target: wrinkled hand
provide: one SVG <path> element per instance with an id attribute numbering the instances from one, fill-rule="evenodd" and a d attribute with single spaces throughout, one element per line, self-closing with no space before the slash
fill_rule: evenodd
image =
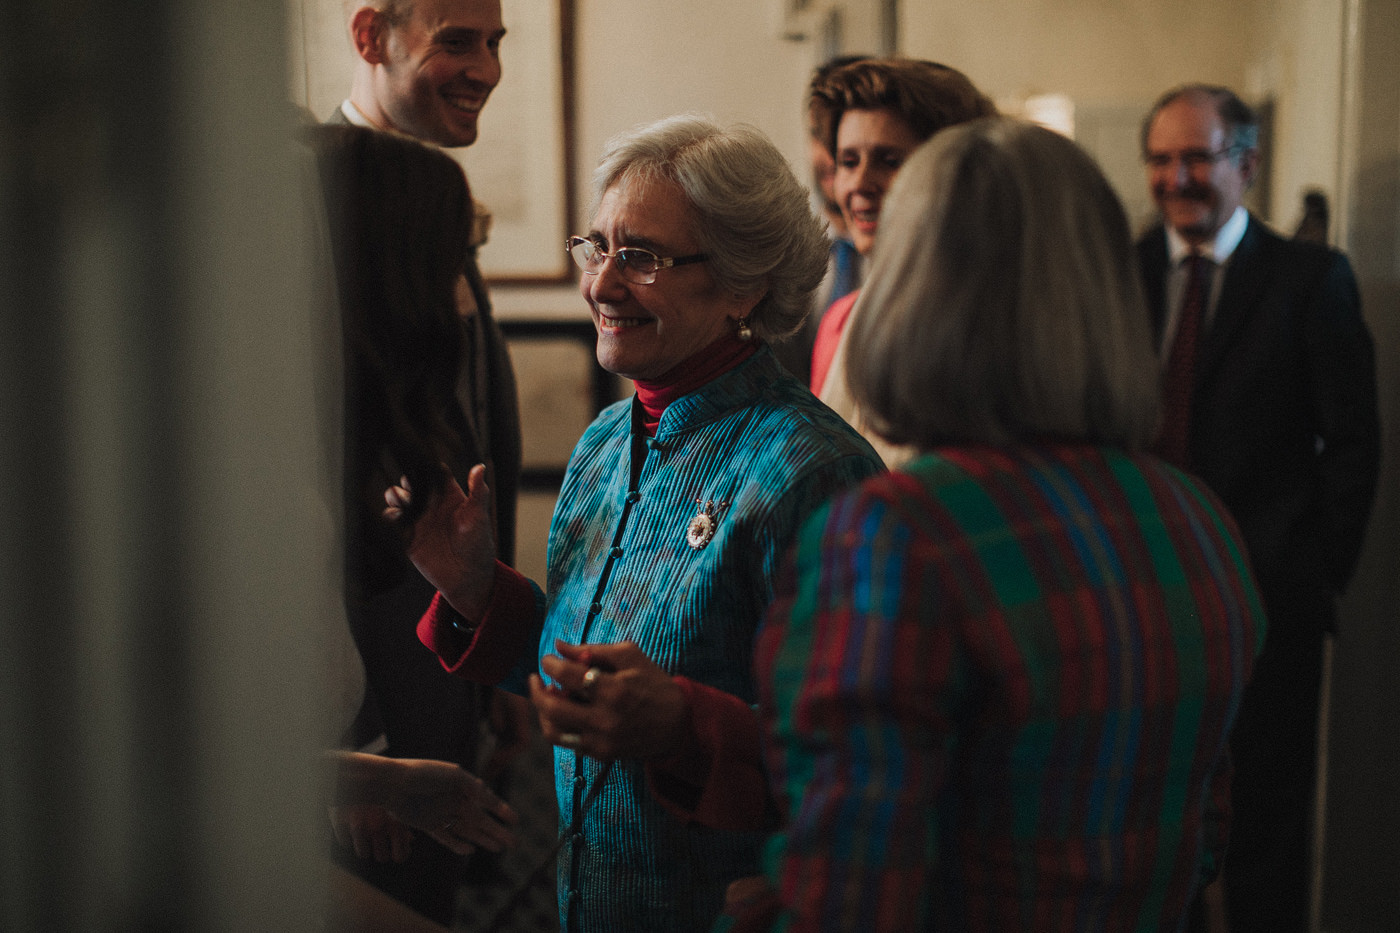
<path id="1" fill-rule="evenodd" d="M 335 836 L 340 845 L 353 848 L 357 858 L 374 858 L 381 863 L 393 862 L 402 863 L 409 857 L 413 832 L 381 806 L 361 804 L 329 807 L 329 816 Z"/>
<path id="2" fill-rule="evenodd" d="M 602 760 L 618 758 L 646 759 L 672 753 L 683 743 L 689 729 L 689 709 L 684 693 L 671 676 L 653 662 L 633 642 L 581 646 L 555 641 L 556 654 L 544 657 L 541 668 L 556 684 L 547 687 L 537 674 L 530 678 L 530 696 L 540 717 L 542 731 L 549 741 Z M 590 668 L 599 670 L 589 686 L 584 677 Z"/>
<path id="3" fill-rule="evenodd" d="M 515 838 L 511 828 L 519 822 L 516 812 L 495 794 L 480 779 L 453 763 L 418 759 L 396 759 L 405 771 L 387 805 L 388 812 L 404 824 L 420 830 L 458 854 L 469 854 L 476 846 L 497 853 L 514 844 Z"/>
<path id="4" fill-rule="evenodd" d="M 420 572 L 464 618 L 479 622 L 487 607 L 493 582 L 496 553 L 491 521 L 490 492 L 485 481 L 485 465 L 477 464 L 468 474 L 468 493 L 449 475 L 443 493 L 428 505 L 413 527 L 408 555 Z M 405 478 L 385 491 L 386 507 L 383 514 L 388 521 L 399 521 L 411 500 L 411 491 Z"/>

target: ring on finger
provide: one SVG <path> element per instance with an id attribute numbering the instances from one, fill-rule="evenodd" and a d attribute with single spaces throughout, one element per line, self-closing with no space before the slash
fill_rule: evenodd
<path id="1" fill-rule="evenodd" d="M 603 671 L 599 668 L 595 666 L 587 669 L 582 677 L 582 691 L 585 696 L 591 698 L 596 688 L 597 684 L 603 673 Z"/>

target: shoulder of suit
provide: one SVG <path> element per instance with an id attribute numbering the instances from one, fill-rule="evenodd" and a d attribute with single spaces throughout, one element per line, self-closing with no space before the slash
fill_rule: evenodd
<path id="1" fill-rule="evenodd" d="M 1239 248 L 1245 250 L 1255 250 L 1260 253 L 1276 257 L 1281 262 L 1310 267 L 1319 264 L 1329 265 L 1344 258 L 1344 254 L 1331 246 L 1289 238 L 1281 234 L 1251 212 L 1249 216 L 1249 226 Z"/>
<path id="2" fill-rule="evenodd" d="M 1139 236 L 1136 242 L 1136 246 L 1140 253 L 1153 249 L 1159 249 L 1165 252 L 1166 246 L 1166 234 L 1164 226 L 1159 223 L 1149 228 Z"/>

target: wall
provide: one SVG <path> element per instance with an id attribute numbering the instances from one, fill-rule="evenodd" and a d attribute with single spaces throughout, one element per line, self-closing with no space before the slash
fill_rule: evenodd
<path id="1" fill-rule="evenodd" d="M 1144 221 L 1151 214 L 1137 158 L 1136 131 L 1142 114 L 1161 90 L 1187 80 L 1205 80 L 1237 87 L 1252 101 L 1276 100 L 1279 138 L 1300 142 L 1275 148 L 1268 202 L 1276 206 L 1274 222 L 1286 227 L 1296 220 L 1298 198 L 1304 187 L 1319 186 L 1334 194 L 1339 176 L 1337 142 L 1341 100 L 1341 0 L 1233 0 L 1229 2 L 1137 0 L 990 0 L 972 5 L 948 0 L 905 1 L 899 8 L 900 52 L 954 64 L 1001 102 L 1016 102 L 1036 93 L 1067 93 L 1079 108 L 1081 141 L 1098 155 L 1133 217 Z M 711 113 L 723 121 L 745 121 L 763 128 L 804 174 L 804 147 L 800 109 L 806 76 L 824 54 L 814 30 L 806 43 L 784 40 L 779 0 L 636 4 L 610 0 L 575 0 L 574 224 L 584 224 L 591 169 L 610 135 L 639 123 L 690 109 Z M 296 50 L 291 66 L 292 96 L 323 116 L 347 94 L 352 61 L 340 0 L 294 0 L 289 18 Z M 558 288 L 504 294 L 499 302 L 503 313 L 582 313 L 581 305 Z M 813 5 L 843 7 L 849 51 L 868 51 L 876 40 L 874 0 L 828 0 Z M 509 114 L 488 107 L 483 117 L 483 136 L 510 131 Z M 506 84 L 513 80 L 509 36 L 503 51 Z M 489 204 L 493 192 L 481 188 L 476 194 Z M 463 157 L 470 170 L 472 150 Z"/>
<path id="2" fill-rule="evenodd" d="M 1400 652 L 1400 79 L 1400 5 L 1390 0 L 1357 0 L 1346 4 L 1347 59 L 1343 95 L 1344 101 L 1341 241 L 1345 242 L 1362 291 L 1364 310 L 1376 340 L 1383 426 L 1383 461 L 1381 485 L 1358 572 L 1344 603 L 1335 656 L 1333 706 L 1329 720 L 1331 759 L 1322 905 L 1323 929 L 1337 933 L 1395 933 L 1400 930 L 1400 734 L 1400 695 L 1395 666 Z"/>
<path id="3" fill-rule="evenodd" d="M 1271 158 L 1269 200 L 1272 210 L 1271 220 L 1282 230 L 1292 231 L 1301 217 L 1302 194 L 1311 187 L 1323 190 L 1332 204 L 1341 206 L 1343 95 L 1346 4 L 1340 0 L 1280 0 L 1258 19 L 1254 52 L 1240 89 L 1252 101 L 1271 100 L 1274 104 L 1274 144 Z"/>
<path id="4" fill-rule="evenodd" d="M 1168 3 L 1157 0 L 987 0 L 974 4 L 951 0 L 906 1 L 900 6 L 902 52 L 945 62 L 966 72 L 977 83 L 997 98 L 1055 91 L 1092 104 L 1151 100 L 1164 89 L 1187 79 L 1239 85 L 1243 66 L 1239 59 L 1239 36 L 1248 34 L 1260 4 L 1249 0 L 1177 0 Z"/>
<path id="5" fill-rule="evenodd" d="M 999 101 L 1013 103 L 1034 94 L 1063 93 L 1074 99 L 1080 119 L 1076 138 L 1097 156 L 1132 217 L 1141 224 L 1153 215 L 1138 160 L 1137 129 L 1142 116 L 1162 90 L 1190 80 L 1230 85 L 1252 103 L 1272 103 L 1275 125 L 1267 189 L 1258 192 L 1255 203 L 1276 226 L 1291 231 L 1299 217 L 1303 190 L 1322 188 L 1335 205 L 1338 198 L 1344 30 L 1342 0 L 1280 0 L 1276 2 L 1185 0 L 1169 4 L 1150 0 L 1067 0 L 1055 3 L 1006 0 L 969 4 L 940 1 L 901 5 L 902 50 L 907 54 L 948 62 L 963 70 Z"/>
<path id="6" fill-rule="evenodd" d="M 1141 225 L 1154 217 L 1139 162 L 1137 131 L 1143 114 L 1162 91 L 1189 80 L 1233 86 L 1251 103 L 1273 103 L 1276 124 L 1267 187 L 1257 192 L 1252 205 L 1282 229 L 1295 226 L 1302 190 L 1320 186 L 1336 201 L 1341 94 L 1342 0 L 1283 0 L 1277 3 L 1195 0 L 1161 3 L 1154 0 L 1067 0 L 1051 4 L 1026 0 L 997 0 L 976 4 L 942 2 L 902 4 L 902 48 L 908 54 L 945 61 L 962 69 L 1001 103 L 1012 104 L 1034 94 L 1063 93 L 1075 100 L 1079 125 L 1076 138 L 1097 156 L 1132 218 Z"/>
<path id="7" fill-rule="evenodd" d="M 591 171 L 609 136 L 636 124 L 689 110 L 711 113 L 722 122 L 747 122 L 763 129 L 797 165 L 806 150 L 801 108 L 809 53 L 803 46 L 781 40 L 768 4 L 745 0 L 635 3 L 628 0 L 577 0 L 578 68 L 576 81 L 579 220 L 583 224 Z"/>

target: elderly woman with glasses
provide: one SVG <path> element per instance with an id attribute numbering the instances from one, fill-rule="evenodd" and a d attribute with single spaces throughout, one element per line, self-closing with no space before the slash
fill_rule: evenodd
<path id="1" fill-rule="evenodd" d="M 759 754 L 751 642 L 775 588 L 774 573 L 800 522 L 831 495 L 882 469 L 870 446 L 780 367 L 764 341 L 796 329 L 824 272 L 826 239 L 785 159 L 760 132 L 685 115 L 634 130 L 611 141 L 596 172 L 592 229 L 567 244 L 583 273 L 579 284 L 597 330 L 597 357 L 603 368 L 636 381 L 636 396 L 606 409 L 583 435 L 571 457 L 550 531 L 546 588 L 542 593 L 494 559 L 480 470 L 472 474 L 465 494 L 451 482 L 414 527 L 410 553 L 440 595 L 420 624 L 419 635 L 451 669 L 476 680 L 507 682 L 529 672 L 528 690 L 556 752 L 556 783 L 563 837 L 557 876 L 561 924 L 567 930 L 707 931 L 719 913 L 728 883 L 756 873 L 769 802 Z M 410 492 L 389 490 L 391 518 Z"/>

